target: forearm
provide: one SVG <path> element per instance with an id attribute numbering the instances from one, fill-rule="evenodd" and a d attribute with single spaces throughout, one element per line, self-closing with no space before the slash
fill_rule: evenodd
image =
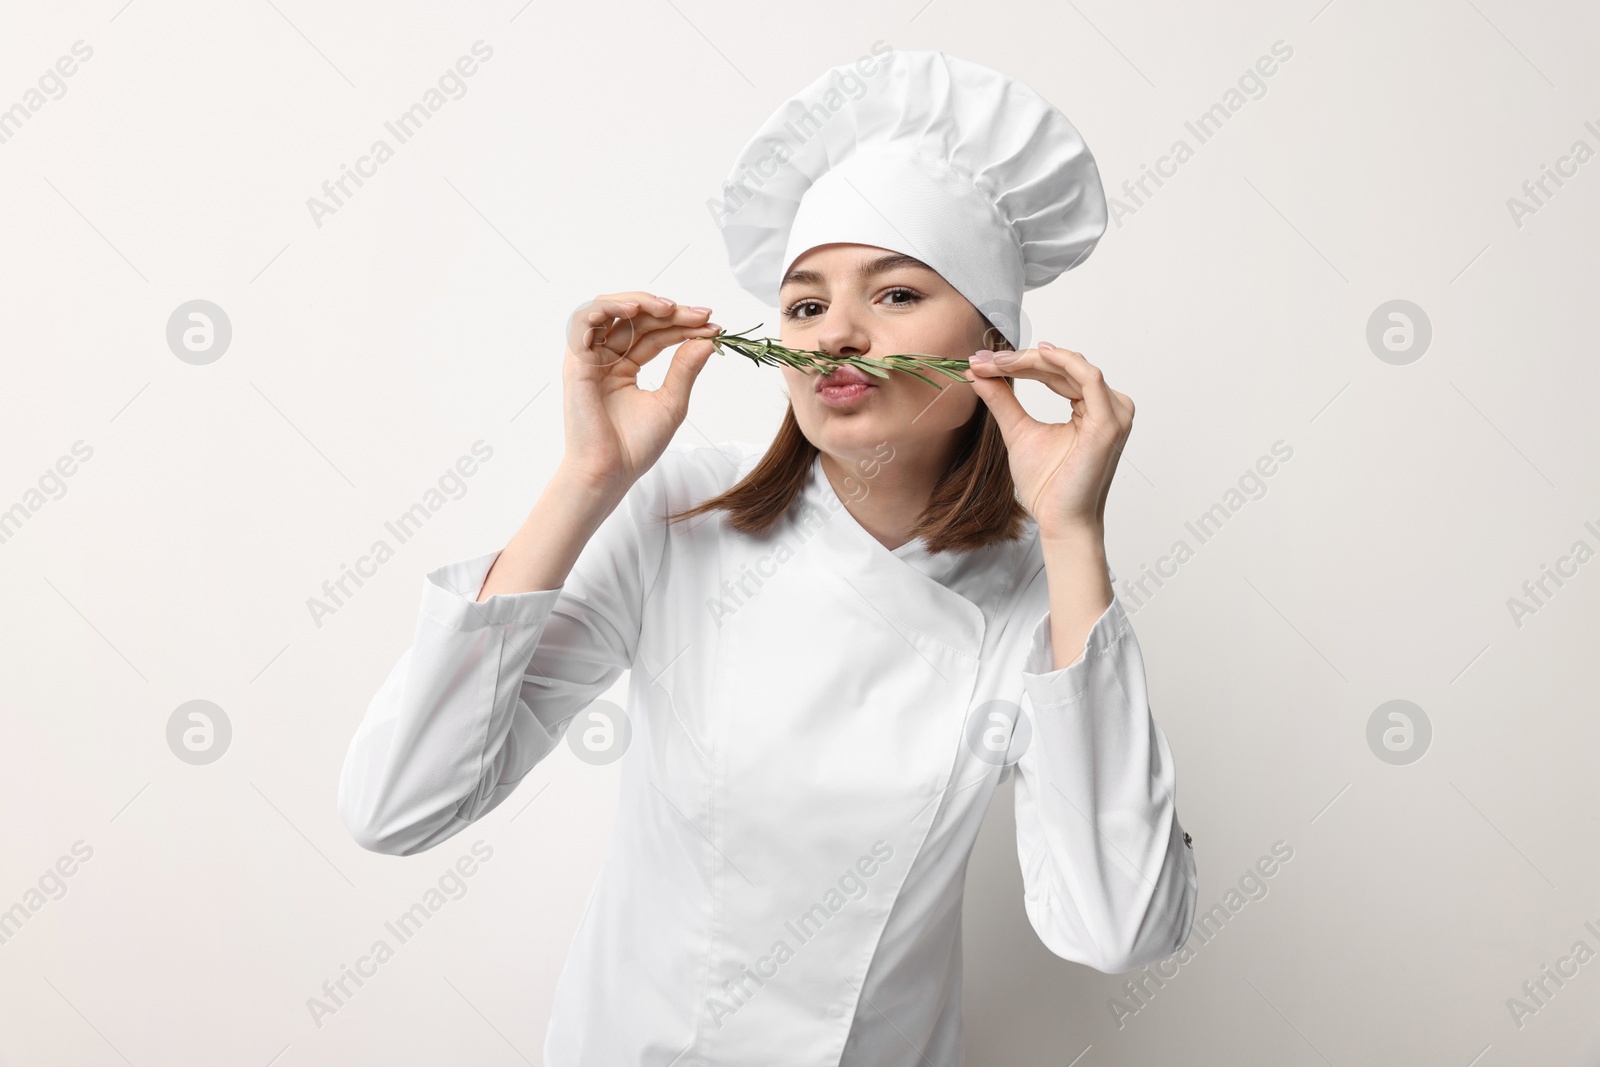
<path id="1" fill-rule="evenodd" d="M 1047 626 L 1038 625 L 1023 680 L 1032 705 L 1033 740 L 1017 763 L 1016 826 L 1028 918 L 1042 941 L 1056 954 L 1113 974 L 1165 957 L 1181 946 L 1192 923 L 1197 885 L 1194 862 L 1175 812 L 1176 777 L 1171 750 L 1150 709 L 1142 653 L 1124 611 L 1114 600 L 1101 534 L 1084 530 L 1066 537 L 1042 538 L 1050 609 Z"/>
<path id="2" fill-rule="evenodd" d="M 1075 527 L 1041 539 L 1049 594 L 1051 639 L 1054 670 L 1068 666 L 1081 659 L 1090 630 L 1113 600 L 1102 527 Z"/>
<path id="3" fill-rule="evenodd" d="M 562 464 L 554 474 L 524 522 L 491 566 L 476 600 L 482 602 L 492 595 L 554 589 L 563 584 L 588 541 L 625 495 L 603 490 Z"/>

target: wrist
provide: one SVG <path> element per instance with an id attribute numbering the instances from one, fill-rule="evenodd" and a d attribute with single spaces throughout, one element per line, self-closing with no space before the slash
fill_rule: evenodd
<path id="1" fill-rule="evenodd" d="M 1103 553 L 1105 532 L 1103 523 L 1087 520 L 1039 527 L 1039 538 L 1042 545 L 1057 545 L 1080 548 L 1097 545 Z"/>
<path id="2" fill-rule="evenodd" d="M 631 484 L 626 478 L 614 472 L 599 472 L 586 469 L 564 457 L 550 478 L 549 485 L 566 499 L 579 499 L 607 504 L 613 507 L 622 500 Z"/>

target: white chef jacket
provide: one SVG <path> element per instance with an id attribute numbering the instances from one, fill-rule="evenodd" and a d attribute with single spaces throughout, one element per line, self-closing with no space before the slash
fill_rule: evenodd
<path id="1" fill-rule="evenodd" d="M 1027 919 L 1053 954 L 1111 973 L 1170 956 L 1187 940 L 1198 892 L 1195 865 L 1176 812 L 1172 753 L 1148 706 L 1140 647 L 1117 599 L 1094 624 L 1080 660 L 1053 671 L 1046 574 L 1034 522 L 1021 539 L 970 552 L 929 554 L 919 539 L 891 552 L 850 516 L 815 459 L 802 496 L 777 528 L 755 538 L 730 529 L 721 511 L 666 525 L 658 519 L 729 488 L 753 468 L 764 449 L 734 441 L 713 447 L 673 444 L 596 531 L 560 588 L 476 598 L 496 552 L 428 572 L 413 639 L 372 699 L 348 749 L 337 792 L 341 818 L 363 848 L 404 857 L 435 847 L 501 804 L 595 698 L 629 669 L 628 725 L 615 830 L 559 980 L 544 1049 L 546 1065 L 961 1067 L 961 916 L 966 862 L 994 789 L 1014 765 L 1016 829 Z M 1000 759 L 968 741 L 973 721 L 1020 706 L 1027 722 Z"/>

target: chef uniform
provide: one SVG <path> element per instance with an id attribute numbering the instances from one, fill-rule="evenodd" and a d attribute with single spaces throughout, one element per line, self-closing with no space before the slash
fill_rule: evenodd
<path id="1" fill-rule="evenodd" d="M 814 458 L 808 483 L 787 515 L 763 536 L 734 532 L 719 511 L 667 525 L 661 518 L 732 487 L 758 463 L 764 448 L 733 441 L 714 446 L 672 445 L 601 524 L 561 587 L 475 599 L 497 552 L 449 564 L 426 574 L 414 638 L 373 698 L 347 752 L 337 793 L 342 819 L 363 848 L 401 856 L 432 849 L 497 807 L 569 734 L 596 726 L 586 706 L 629 671 L 619 802 L 613 835 L 558 983 L 544 1051 L 546 1065 L 957 1067 L 962 1064 L 961 915 L 966 863 L 995 787 L 1012 770 L 1025 915 L 1055 955 L 1115 973 L 1177 952 L 1193 922 L 1197 873 L 1175 810 L 1175 768 L 1166 738 L 1151 716 L 1140 649 L 1119 600 L 1094 623 L 1079 661 L 1053 670 L 1048 590 L 1036 523 L 1026 521 L 1022 538 L 970 552 L 929 553 L 920 539 L 890 551 L 857 523 Z M 906 232 L 828 224 L 855 212 L 841 196 L 806 231 L 916 254 L 987 302 L 1008 337 L 1020 329 L 1020 286 L 1084 255 L 1104 226 L 1104 201 L 1086 149 L 1058 111 L 1015 81 L 940 53 L 892 53 L 868 94 L 790 157 L 820 181 L 855 156 L 820 165 L 813 154 L 851 139 L 880 151 L 927 105 L 944 113 L 923 132 L 985 119 L 992 132 L 967 148 L 1021 161 L 995 179 L 1065 182 L 993 213 L 1015 226 L 1022 261 L 988 272 L 1002 257 L 944 244 L 914 215 L 934 204 L 893 200 L 885 220 Z M 724 230 L 738 275 L 770 289 L 797 220 L 770 200 L 793 193 L 791 174 L 747 200 L 768 222 L 729 218 Z M 961 160 L 955 142 L 913 137 L 922 157 L 879 156 L 919 196 L 948 181 L 928 160 Z M 783 115 L 837 86 L 839 67 L 785 106 L 741 158 L 752 158 Z"/>

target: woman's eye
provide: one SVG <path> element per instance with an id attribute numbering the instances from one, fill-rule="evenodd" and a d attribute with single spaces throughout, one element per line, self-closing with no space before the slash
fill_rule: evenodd
<path id="1" fill-rule="evenodd" d="M 807 309 L 820 309 L 819 301 L 807 299 L 799 301 L 789 307 L 785 312 L 785 317 L 793 319 L 801 319 L 814 317 L 817 312 L 813 310 L 807 313 Z"/>
<path id="2" fill-rule="evenodd" d="M 904 288 L 896 288 L 888 291 L 885 295 L 885 302 L 895 305 L 903 306 L 907 304 L 913 303 L 921 298 L 920 294 L 912 290 Z M 902 297 L 905 299 L 892 299 L 897 297 Z"/>

